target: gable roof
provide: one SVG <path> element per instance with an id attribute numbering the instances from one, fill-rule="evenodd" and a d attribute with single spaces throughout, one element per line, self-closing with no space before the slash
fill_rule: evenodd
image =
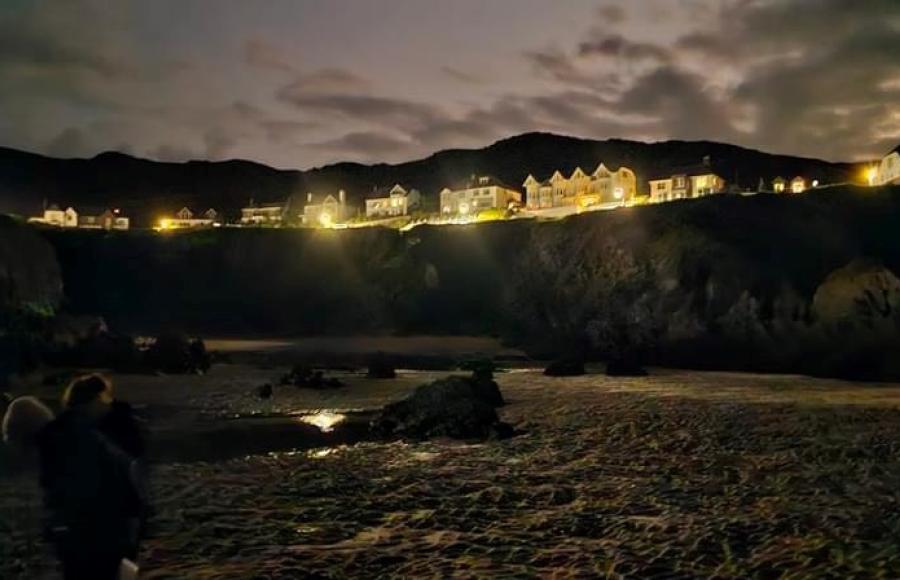
<path id="1" fill-rule="evenodd" d="M 648 177 L 648 181 L 666 179 L 676 176 L 682 175 L 691 176 L 705 175 L 712 174 L 721 177 L 713 165 L 702 163 L 693 164 L 673 167 L 669 169 L 660 169 L 653 173 Z"/>
<path id="2" fill-rule="evenodd" d="M 456 191 L 486 187 L 499 187 L 515 191 L 518 191 L 518 189 L 505 184 L 494 176 L 490 175 L 473 175 L 468 178 L 460 182 L 453 186 L 452 191 Z M 487 179 L 484 184 L 479 181 L 483 179 Z"/>

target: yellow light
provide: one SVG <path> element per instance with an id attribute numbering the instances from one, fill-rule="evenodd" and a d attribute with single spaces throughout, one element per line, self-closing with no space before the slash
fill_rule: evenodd
<path id="1" fill-rule="evenodd" d="M 159 221 L 159 229 L 162 230 L 170 229 L 171 227 L 171 220 L 169 219 L 164 218 Z"/>
<path id="2" fill-rule="evenodd" d="M 874 186 L 877 176 L 877 168 L 874 166 L 869 166 L 865 171 L 865 175 L 867 182 L 869 186 Z"/>
<path id="3" fill-rule="evenodd" d="M 319 219 L 320 225 L 327 228 L 332 226 L 332 218 L 330 214 L 326 212 L 320 213 Z"/>
<path id="4" fill-rule="evenodd" d="M 469 213 L 469 208 L 467 204 L 464 203 L 459 205 L 459 212 L 461 215 L 465 215 Z"/>

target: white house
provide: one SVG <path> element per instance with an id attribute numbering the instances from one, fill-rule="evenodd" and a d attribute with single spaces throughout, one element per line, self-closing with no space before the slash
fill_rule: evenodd
<path id="1" fill-rule="evenodd" d="M 900 184 L 900 145 L 898 145 L 882 159 L 876 171 L 876 177 L 875 182 L 880 185 L 896 185 Z"/>
<path id="2" fill-rule="evenodd" d="M 339 190 L 337 197 L 330 194 L 318 195 L 312 193 L 308 193 L 306 203 L 303 213 L 303 221 L 304 225 L 315 227 L 329 227 L 333 224 L 345 222 L 350 216 L 350 213 L 346 203 L 346 194 L 344 190 Z"/>
<path id="3" fill-rule="evenodd" d="M 539 182 L 533 175 L 529 175 L 523 185 L 526 191 L 526 207 L 533 210 L 568 206 L 580 208 L 600 207 L 612 204 L 623 204 L 635 197 L 636 191 L 636 177 L 634 172 L 625 166 L 612 171 L 601 162 L 593 173 L 587 174 L 578 166 L 568 179 L 559 171 L 555 171 L 549 179 Z"/>
<path id="4" fill-rule="evenodd" d="M 158 228 L 163 230 L 176 229 L 187 229 L 194 228 L 211 227 L 217 224 L 219 219 L 218 212 L 211 208 L 202 214 L 196 215 L 189 207 L 183 207 L 176 213 L 174 218 L 164 218 L 160 220 Z"/>
<path id="5" fill-rule="evenodd" d="M 446 188 L 440 192 L 441 213 L 447 215 L 462 215 L 475 214 L 480 211 L 488 209 L 501 209 L 505 210 L 521 204 L 522 200 L 522 193 L 503 184 L 493 176 L 478 176 L 472 175 L 469 179 L 452 189 Z"/>
<path id="6" fill-rule="evenodd" d="M 128 230 L 130 226 L 130 219 L 122 215 L 119 209 L 99 209 L 94 211 L 82 212 L 78 215 L 78 227 L 85 229 L 124 230 Z"/>
<path id="7" fill-rule="evenodd" d="M 80 213 L 70 206 L 63 210 L 54 204 L 44 210 L 43 216 L 30 218 L 28 222 L 39 223 L 65 228 L 101 229 L 110 230 L 127 230 L 130 226 L 129 218 L 121 214 L 120 209 L 97 209 Z"/>
<path id="8" fill-rule="evenodd" d="M 251 200 L 248 206 L 241 209 L 241 224 L 246 225 L 269 225 L 276 226 L 283 224 L 287 206 L 286 202 L 277 202 L 261 204 L 256 204 Z"/>
<path id="9" fill-rule="evenodd" d="M 656 203 L 681 199 L 700 197 L 725 192 L 725 180 L 715 173 L 708 155 L 701 164 L 674 169 L 671 174 L 667 173 L 648 180 L 650 188 L 650 202 Z"/>
<path id="10" fill-rule="evenodd" d="M 28 222 L 39 223 L 56 226 L 56 227 L 71 228 L 78 227 L 78 213 L 73 207 L 69 206 L 64 210 L 55 204 L 51 204 L 44 211 L 42 216 L 29 218 Z"/>
<path id="11" fill-rule="evenodd" d="M 382 218 L 408 215 L 410 211 L 417 209 L 420 205 L 421 197 L 417 189 L 406 189 L 398 183 L 389 189 L 376 189 L 373 193 L 373 197 L 366 199 L 366 216 L 370 218 Z"/>

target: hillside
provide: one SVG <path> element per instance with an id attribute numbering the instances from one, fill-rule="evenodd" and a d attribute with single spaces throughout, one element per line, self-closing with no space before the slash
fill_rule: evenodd
<path id="1" fill-rule="evenodd" d="M 851 178 L 852 164 L 770 154 L 721 143 L 672 141 L 645 143 L 615 139 L 599 141 L 535 133 L 505 139 L 480 150 L 444 150 L 425 159 L 395 165 L 342 163 L 305 171 L 279 170 L 248 161 L 165 163 L 136 158 L 118 153 L 104 153 L 90 159 L 56 159 L 0 147 L 0 212 L 30 215 L 39 211 L 44 201 L 80 206 L 120 206 L 135 219 L 135 225 L 146 226 L 162 214 L 173 212 L 185 205 L 201 209 L 215 207 L 232 219 L 249 199 L 272 201 L 311 191 L 347 190 L 349 201 L 358 204 L 373 187 L 400 182 L 421 190 L 432 208 L 441 188 L 475 173 L 490 173 L 511 184 L 521 184 L 529 172 L 543 179 L 557 169 L 570 173 L 577 165 L 592 171 L 601 160 L 612 168 L 624 164 L 634 169 L 639 177 L 638 191 L 646 191 L 646 176 L 668 172 L 674 167 L 698 162 L 708 154 L 716 171 L 731 183 L 754 188 L 761 177 L 767 181 L 779 175 L 787 177 L 801 175 L 827 183 L 844 182 Z"/>
<path id="2" fill-rule="evenodd" d="M 69 311 L 102 314 L 114 328 L 147 333 L 173 327 L 199 333 L 247 336 L 399 333 L 496 335 L 535 354 L 557 354 L 583 348 L 601 358 L 620 348 L 640 348 L 651 361 L 669 365 L 802 372 L 873 377 L 900 376 L 900 361 L 890 355 L 900 343 L 900 188 L 826 188 L 801 196 L 721 196 L 576 216 L 555 222 L 524 220 L 458 227 L 421 226 L 405 234 L 381 228 L 335 231 L 295 230 L 210 230 L 163 237 L 146 232 L 111 233 L 41 230 L 59 256 Z"/>

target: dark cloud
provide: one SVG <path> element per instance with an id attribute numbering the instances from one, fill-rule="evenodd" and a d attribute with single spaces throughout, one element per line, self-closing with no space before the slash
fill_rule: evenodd
<path id="1" fill-rule="evenodd" d="M 353 132 L 336 139 L 312 144 L 308 147 L 328 150 L 357 156 L 367 160 L 376 161 L 392 158 L 398 153 L 409 153 L 411 143 L 407 141 L 389 134 L 378 132 Z"/>
<path id="2" fill-rule="evenodd" d="M 585 57 L 599 56 L 606 58 L 623 59 L 628 61 L 651 60 L 661 62 L 668 62 L 670 58 L 669 50 L 656 44 L 631 41 L 618 34 L 613 34 L 583 42 L 579 45 L 578 52 L 580 56 Z"/>

